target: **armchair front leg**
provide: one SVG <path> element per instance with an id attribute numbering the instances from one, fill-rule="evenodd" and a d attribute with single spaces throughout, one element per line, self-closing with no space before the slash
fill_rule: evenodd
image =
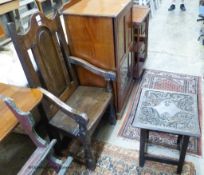
<path id="1" fill-rule="evenodd" d="M 79 127 L 79 138 L 81 142 L 83 145 L 84 152 L 86 165 L 88 169 L 93 170 L 94 170 L 96 166 L 96 162 L 92 152 L 91 149 L 92 151 L 91 146 L 91 137 L 87 132 L 87 130 L 85 126 L 81 125 Z"/>

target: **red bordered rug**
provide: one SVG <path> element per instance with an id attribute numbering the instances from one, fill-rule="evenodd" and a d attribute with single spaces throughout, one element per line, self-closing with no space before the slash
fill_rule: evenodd
<path id="1" fill-rule="evenodd" d="M 139 83 L 135 84 L 132 92 L 130 102 L 128 106 L 128 110 L 121 128 L 119 132 L 119 136 L 124 137 L 130 139 L 139 140 L 140 134 L 140 130 L 132 126 L 132 123 L 135 117 L 135 113 L 140 93 L 142 88 L 147 88 L 165 90 L 180 92 L 185 93 L 198 94 L 198 105 L 199 119 L 201 124 L 202 116 L 202 104 L 201 99 L 202 101 L 201 90 L 201 77 L 195 76 L 168 72 L 152 70 L 145 70 L 145 71 L 141 80 Z M 160 133 L 154 132 L 150 132 L 150 143 L 160 145 L 171 148 L 176 149 L 177 136 L 170 134 Z M 188 152 L 199 155 L 201 155 L 201 139 L 196 139 L 198 138 L 191 137 L 188 149 Z"/>

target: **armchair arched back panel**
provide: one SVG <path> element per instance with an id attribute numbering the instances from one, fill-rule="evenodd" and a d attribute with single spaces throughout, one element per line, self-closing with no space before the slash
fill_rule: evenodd
<path id="1" fill-rule="evenodd" d="M 25 72 L 30 87 L 34 88 L 40 86 L 46 89 L 61 99 L 61 100 L 66 101 L 70 96 L 76 88 L 78 83 L 73 69 L 68 61 L 69 53 L 60 21 L 59 15 L 55 15 L 54 19 L 50 20 L 40 13 L 38 13 L 33 15 L 30 21 L 31 26 L 26 33 L 22 34 L 17 34 L 14 24 L 9 24 L 9 29 L 21 63 Z M 48 117 L 52 116 L 56 112 L 55 108 L 51 108 L 50 104 L 46 103 L 46 107 L 51 110 L 49 110 Z M 34 59 L 34 64 L 32 63 L 31 59 Z"/>

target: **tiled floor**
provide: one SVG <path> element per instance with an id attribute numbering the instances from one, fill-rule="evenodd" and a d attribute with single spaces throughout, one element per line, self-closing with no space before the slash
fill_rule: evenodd
<path id="1" fill-rule="evenodd" d="M 148 59 L 145 66 L 146 68 L 173 72 L 180 73 L 184 73 L 193 75 L 204 76 L 204 46 L 200 44 L 197 40 L 202 23 L 198 23 L 196 20 L 198 16 L 198 1 L 187 1 L 186 4 L 187 11 L 185 12 L 180 11 L 179 6 L 180 1 L 177 0 L 176 10 L 172 12 L 168 12 L 167 8 L 168 9 L 170 1 L 163 0 L 158 9 L 154 14 L 153 18 L 151 18 L 149 28 L 149 46 Z M 118 121 L 115 127 L 107 125 L 103 126 L 99 131 L 97 135 L 97 138 L 104 141 L 127 148 L 135 149 L 139 150 L 139 142 L 126 139 L 117 136 L 119 130 L 123 122 L 124 118 L 123 116 L 122 120 Z M 193 155 L 187 155 L 186 160 L 194 162 L 196 169 L 198 175 L 204 175 L 204 167 L 200 165 L 204 165 L 204 161 L 203 156 L 201 157 Z M 177 151 L 156 146 L 151 146 L 149 150 L 151 154 L 158 154 L 158 151 L 162 155 L 166 155 L 174 157 L 178 157 L 178 153 Z M 204 149 L 204 145 L 202 145 L 202 150 Z M 201 126 L 204 126 L 203 122 Z M 202 88 L 203 95 L 204 93 Z M 203 144 L 203 137 L 202 142 Z"/>
<path id="2" fill-rule="evenodd" d="M 161 70 L 179 73 L 183 73 L 202 76 L 204 75 L 204 46 L 200 44 L 197 40 L 202 23 L 197 23 L 196 21 L 198 14 L 198 0 L 192 0 L 186 1 L 187 12 L 181 12 L 179 8 L 179 1 L 178 0 L 176 10 L 172 12 L 167 11 L 170 1 L 161 0 L 162 2 L 152 18 L 151 17 L 149 28 L 149 48 L 148 59 L 145 66 L 146 68 L 151 69 Z M 25 81 L 20 64 L 16 64 L 17 61 L 15 52 L 7 53 L 9 52 L 0 52 L 0 82 L 2 82 L 20 85 L 24 85 Z M 105 124 L 98 129 L 96 135 L 97 139 L 126 148 L 136 149 L 139 150 L 139 142 L 126 139 L 118 136 L 118 132 L 123 122 L 124 117 L 117 122 L 116 126 L 112 126 Z M 204 175 L 204 166 L 204 160 L 203 156 L 201 157 L 193 155 L 187 155 L 186 159 L 195 163 L 196 170 L 198 175 Z M 160 152 L 163 155 L 169 155 L 173 157 L 177 157 L 179 152 L 172 150 L 163 148 L 156 146 L 151 146 L 149 150 L 152 154 Z M 20 81 L 17 81 L 17 77 L 20 77 Z M 201 126 L 204 126 L 203 122 Z M 204 147 L 202 144 L 203 149 L 204 151 Z M 204 144 L 203 137 L 202 139 Z"/>

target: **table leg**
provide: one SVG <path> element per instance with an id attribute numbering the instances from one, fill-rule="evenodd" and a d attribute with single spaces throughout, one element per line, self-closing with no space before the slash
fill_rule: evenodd
<path id="1" fill-rule="evenodd" d="M 149 130 L 146 130 L 145 143 L 145 153 L 147 153 L 148 146 L 149 138 Z"/>
<path id="2" fill-rule="evenodd" d="M 187 136 L 183 136 L 183 138 L 181 148 L 179 160 L 177 171 L 177 172 L 179 175 L 182 171 L 183 166 L 185 158 L 188 145 L 189 141 L 189 138 L 191 137 Z"/>
<path id="3" fill-rule="evenodd" d="M 178 135 L 177 142 L 177 149 L 180 150 L 181 146 L 181 141 L 183 136 L 182 135 Z"/>
<path id="4" fill-rule="evenodd" d="M 141 129 L 140 134 L 140 149 L 139 162 L 139 166 L 142 167 L 144 166 L 145 160 L 144 153 L 145 155 L 145 143 L 147 136 L 147 130 L 143 129 Z"/>

